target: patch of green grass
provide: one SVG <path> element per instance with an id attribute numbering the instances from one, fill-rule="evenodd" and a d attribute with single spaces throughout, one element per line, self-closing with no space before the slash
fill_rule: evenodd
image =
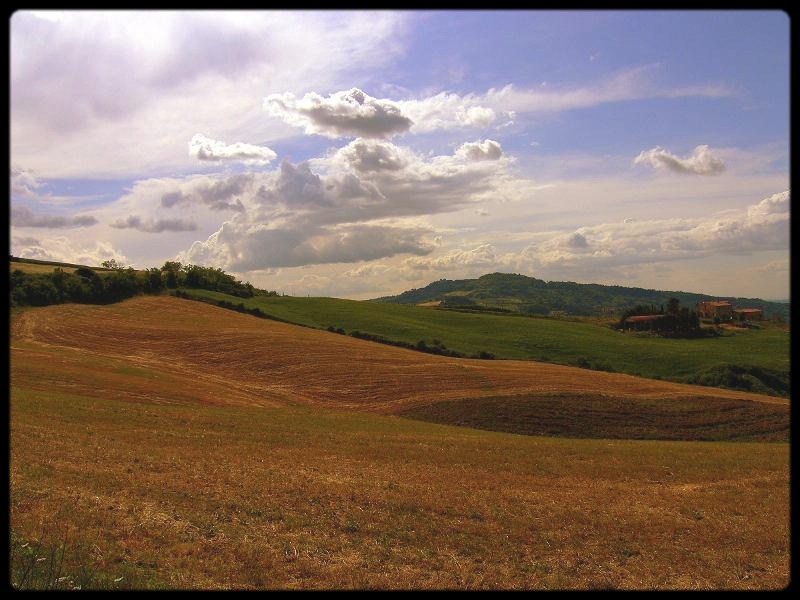
<path id="1" fill-rule="evenodd" d="M 215 292 L 186 289 L 191 296 L 214 302 L 222 300 L 260 309 L 263 313 L 289 322 L 322 329 L 332 328 L 343 329 L 347 335 L 355 330 L 413 344 L 423 339 L 429 345 L 437 338 L 448 348 L 468 356 L 485 351 L 501 359 L 545 360 L 552 363 L 586 367 L 672 381 L 687 382 L 692 378 L 701 383 L 724 386 L 728 380 L 699 377 L 702 373 L 726 363 L 746 368 L 757 367 L 765 373 L 756 391 L 773 395 L 788 395 L 788 388 L 771 386 L 771 382 L 788 378 L 790 367 L 790 336 L 787 330 L 765 323 L 762 329 L 727 332 L 719 337 L 695 339 L 673 339 L 625 334 L 594 323 L 510 315 L 474 314 L 410 306 L 355 301 L 331 298 L 257 297 L 242 299 Z"/>

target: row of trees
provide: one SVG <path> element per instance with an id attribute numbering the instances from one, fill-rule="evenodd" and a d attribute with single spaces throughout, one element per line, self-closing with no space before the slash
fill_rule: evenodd
<path id="1" fill-rule="evenodd" d="M 193 265 L 184 265 L 175 261 L 168 261 L 160 268 L 152 268 L 136 271 L 131 267 L 125 267 L 113 260 L 102 263 L 105 270 L 96 270 L 86 267 L 79 267 L 72 274 L 56 267 L 51 273 L 27 273 L 17 269 L 10 272 L 10 306 L 41 306 L 69 302 L 102 304 L 120 301 L 138 294 L 157 294 L 163 290 L 184 287 L 211 290 L 245 298 L 257 295 L 278 295 L 273 291 L 260 290 L 249 283 L 243 283 L 220 269 Z"/>

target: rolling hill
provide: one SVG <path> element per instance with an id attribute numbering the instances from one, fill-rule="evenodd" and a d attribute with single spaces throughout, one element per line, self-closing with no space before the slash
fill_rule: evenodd
<path id="1" fill-rule="evenodd" d="M 518 274 L 494 273 L 481 276 L 476 279 L 435 281 L 423 288 L 413 289 L 394 296 L 378 298 L 373 302 L 404 304 L 416 304 L 440 302 L 453 307 L 486 307 L 528 314 L 548 314 L 552 311 L 564 311 L 571 315 L 603 315 L 612 314 L 619 316 L 626 310 L 640 304 L 666 305 L 671 297 L 678 298 L 683 306 L 694 307 L 698 301 L 711 299 L 728 300 L 736 307 L 761 308 L 767 318 L 775 316 L 786 320 L 790 318 L 790 305 L 757 299 L 727 297 L 719 298 L 704 294 L 679 291 L 663 291 L 630 287 L 546 281 Z"/>
<path id="2" fill-rule="evenodd" d="M 329 298 L 301 298 L 282 296 L 258 296 L 243 299 L 212 291 L 184 288 L 183 293 L 216 304 L 222 302 L 260 311 L 264 315 L 315 328 L 341 330 L 349 335 L 365 333 L 415 346 L 422 340 L 430 348 L 438 341 L 449 350 L 470 356 L 488 353 L 499 359 L 521 359 L 584 367 L 680 382 L 691 382 L 785 396 L 790 392 L 790 337 L 787 329 L 766 322 L 762 329 L 729 330 L 719 337 L 692 339 L 666 339 L 643 334 L 622 334 L 604 325 L 583 321 L 530 317 L 514 314 L 467 313 L 410 306 Z"/>
<path id="3" fill-rule="evenodd" d="M 788 400 L 525 361 L 485 361 L 435 356 L 241 314 L 200 303 L 163 296 L 142 296 L 107 306 L 65 304 L 17 311 L 12 320 L 10 347 L 10 574 L 45 588 L 224 589 L 286 588 L 681 589 L 780 589 L 789 583 L 789 405 Z"/>

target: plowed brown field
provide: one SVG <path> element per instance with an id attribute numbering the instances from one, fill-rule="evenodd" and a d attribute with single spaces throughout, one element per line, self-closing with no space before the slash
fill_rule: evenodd
<path id="1" fill-rule="evenodd" d="M 59 358 L 46 358 L 57 348 L 64 370 L 68 372 L 67 357 L 98 358 L 155 369 L 174 380 L 175 397 L 165 393 L 163 384 L 151 385 L 158 401 L 169 402 L 191 397 L 212 404 L 244 404 L 270 406 L 301 403 L 337 408 L 389 413 L 452 399 L 519 395 L 542 396 L 557 394 L 604 396 L 619 398 L 683 398 L 736 399 L 767 403 L 788 404 L 786 399 L 721 389 L 685 385 L 530 361 L 457 359 L 430 355 L 317 330 L 252 317 L 208 305 L 169 297 L 141 297 L 118 304 L 106 306 L 60 305 L 26 312 L 16 319 L 12 329 L 11 352 L 40 353 L 41 361 L 12 361 L 12 375 L 15 362 L 30 370 L 37 363 L 42 371 L 37 377 L 46 379 L 48 371 L 58 371 Z M 96 382 L 74 381 L 74 385 L 129 392 L 123 367 L 110 382 L 108 369 L 98 369 Z M 147 397 L 147 383 L 136 377 L 137 390 Z M 58 372 L 61 383 L 69 373 Z M 97 393 L 82 388 L 81 393 Z"/>
<path id="2" fill-rule="evenodd" d="M 790 523 L 789 444 L 780 439 L 782 417 L 788 424 L 788 400 L 531 362 L 445 358 L 261 319 L 195 302 L 168 297 L 142 297 L 109 306 L 62 305 L 28 310 L 13 316 L 11 336 L 9 507 L 10 583 L 21 589 L 673 589 L 781 589 L 790 583 Z M 711 421 L 739 433 L 742 415 L 749 420 L 750 441 L 695 442 L 676 429 L 684 419 L 695 429 Z M 649 435 L 665 423 L 674 441 L 610 439 Z M 524 436 L 480 430 L 490 428 L 518 420 Z M 453 422 L 453 417 L 472 428 L 445 426 L 420 420 Z M 708 402 L 700 419 L 692 412 Z"/>

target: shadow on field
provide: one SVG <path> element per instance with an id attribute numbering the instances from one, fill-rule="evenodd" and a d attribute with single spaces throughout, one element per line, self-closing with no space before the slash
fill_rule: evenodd
<path id="1" fill-rule="evenodd" d="M 773 404 L 702 397 L 671 399 L 635 399 L 580 395 L 559 395 L 547 396 L 518 395 L 446 401 L 405 410 L 397 414 L 404 417 L 443 424 L 464 426 L 479 429 L 529 435 L 592 438 L 691 441 L 749 441 L 789 442 L 790 433 L 790 409 L 788 404 Z"/>

